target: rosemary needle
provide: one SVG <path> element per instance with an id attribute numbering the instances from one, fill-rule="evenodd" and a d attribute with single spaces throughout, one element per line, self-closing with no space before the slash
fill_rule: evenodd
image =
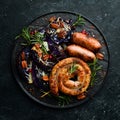
<path id="1" fill-rule="evenodd" d="M 85 23 L 84 19 L 79 15 L 78 16 L 78 17 L 76 21 L 75 22 L 74 24 L 73 22 L 73 26 L 76 26 L 81 25 Z"/>
<path id="2" fill-rule="evenodd" d="M 71 74 L 77 70 L 78 66 L 77 67 L 75 63 L 74 62 L 70 68 L 70 72 L 69 70 L 70 74 Z"/>
<path id="3" fill-rule="evenodd" d="M 27 46 L 32 45 L 36 43 L 40 43 L 41 45 L 42 50 L 46 55 L 47 53 L 47 52 L 46 48 L 43 43 L 44 41 L 44 35 L 39 32 L 34 33 L 36 34 L 31 35 L 30 32 L 29 28 L 23 28 L 21 34 L 15 37 L 15 39 L 18 39 L 20 37 L 24 38 L 26 41 L 25 43 L 21 43 L 21 45 L 25 45 L 23 46 L 29 45 Z"/>
<path id="4" fill-rule="evenodd" d="M 60 106 L 64 106 L 65 104 L 69 104 L 71 100 L 71 96 L 63 95 L 59 95 L 58 98 L 58 102 Z"/>
<path id="5" fill-rule="evenodd" d="M 92 62 L 94 63 L 88 63 L 89 67 L 90 65 L 91 71 L 91 80 L 90 85 L 93 86 L 97 79 L 96 76 L 98 71 L 102 69 L 102 66 L 98 64 L 98 59 L 96 59 Z"/>

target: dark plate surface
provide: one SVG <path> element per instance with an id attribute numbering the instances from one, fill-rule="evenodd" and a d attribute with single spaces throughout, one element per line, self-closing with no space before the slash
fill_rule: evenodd
<path id="1" fill-rule="evenodd" d="M 99 39 L 102 45 L 102 49 L 100 50 L 104 55 L 104 60 L 100 61 L 99 62 L 99 63 L 102 67 L 102 69 L 98 72 L 97 77 L 97 82 L 92 87 L 88 88 L 88 91 L 87 96 L 85 99 L 81 100 L 76 100 L 76 98 L 71 98 L 71 102 L 68 104 L 63 105 L 65 106 L 60 106 L 58 102 L 58 100 L 51 96 L 47 96 L 43 98 L 39 97 L 44 93 L 41 93 L 40 89 L 39 89 L 35 86 L 33 84 L 31 85 L 27 83 L 27 82 L 23 80 L 19 73 L 16 65 L 17 63 L 16 58 L 19 53 L 20 52 L 22 48 L 20 44 L 21 42 L 22 41 L 17 41 L 15 44 L 15 46 L 12 55 L 12 68 L 14 76 L 20 86 L 25 93 L 31 98 L 37 102 L 45 106 L 51 107 L 54 108 L 66 108 L 73 107 L 79 105 L 83 103 L 92 97 L 96 94 L 99 89 L 100 91 L 100 89 L 103 84 L 105 80 L 106 75 L 107 75 L 109 64 L 109 53 L 108 49 L 107 44 L 103 35 L 96 25 L 94 24 L 89 20 L 85 17 L 81 15 L 85 20 L 85 25 L 81 27 L 77 27 L 77 31 L 79 31 L 84 28 L 85 29 L 92 35 L 95 35 L 96 38 Z M 68 19 L 72 19 L 74 22 L 77 18 L 78 14 L 69 12 L 53 12 L 41 16 L 36 19 L 32 22 L 30 23 L 29 27 L 33 28 L 37 28 L 36 29 L 42 26 L 46 26 L 48 23 L 48 19 L 52 16 L 63 17 L 61 18 Z"/>

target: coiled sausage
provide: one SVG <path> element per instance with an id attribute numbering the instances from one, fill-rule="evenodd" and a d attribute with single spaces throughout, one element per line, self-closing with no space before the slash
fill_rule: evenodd
<path id="1" fill-rule="evenodd" d="M 55 95 L 58 95 L 60 91 L 66 94 L 74 96 L 78 96 L 84 93 L 88 87 L 90 82 L 91 75 L 91 71 L 88 65 L 82 60 L 78 58 L 72 57 L 68 58 L 67 58 L 60 61 L 54 66 L 50 75 L 49 84 L 50 84 L 50 88 L 51 92 Z M 76 67 L 76 70 L 72 73 L 69 72 L 71 68 L 71 67 L 74 63 Z M 72 80 L 74 76 L 77 76 L 76 81 Z"/>

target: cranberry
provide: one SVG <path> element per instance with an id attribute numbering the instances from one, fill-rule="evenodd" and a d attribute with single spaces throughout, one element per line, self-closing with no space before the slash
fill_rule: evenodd
<path id="1" fill-rule="evenodd" d="M 35 33 L 36 32 L 32 31 L 31 30 L 30 35 L 34 35 Z"/>
<path id="2" fill-rule="evenodd" d="M 28 69 L 28 72 L 31 73 L 32 71 L 32 69 Z"/>
<path id="3" fill-rule="evenodd" d="M 83 34 L 88 35 L 88 32 L 84 29 L 80 32 Z"/>
<path id="4" fill-rule="evenodd" d="M 52 55 L 49 55 L 50 60 L 52 57 Z"/>

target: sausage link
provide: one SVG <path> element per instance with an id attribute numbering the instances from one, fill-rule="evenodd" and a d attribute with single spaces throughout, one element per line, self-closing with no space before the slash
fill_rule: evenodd
<path id="1" fill-rule="evenodd" d="M 96 58 L 94 53 L 87 49 L 77 45 L 73 44 L 74 45 L 69 45 L 66 49 L 66 50 L 70 56 L 77 57 L 81 58 L 82 59 L 87 62 L 88 61 L 92 61 Z"/>
<path id="2" fill-rule="evenodd" d="M 76 44 L 86 48 L 90 50 L 91 51 L 96 52 L 97 51 L 102 47 L 100 43 L 97 39 L 94 38 L 79 32 L 76 32 L 72 34 L 72 42 Z"/>

